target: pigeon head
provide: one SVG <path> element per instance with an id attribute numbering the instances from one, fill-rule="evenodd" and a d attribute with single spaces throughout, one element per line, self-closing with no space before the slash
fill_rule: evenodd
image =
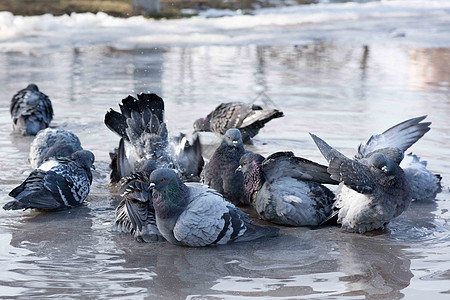
<path id="1" fill-rule="evenodd" d="M 241 148 L 243 147 L 243 143 L 240 131 L 238 130 L 240 129 L 232 128 L 226 131 L 224 136 L 223 138 L 223 142 L 221 143 L 225 143 L 228 147 L 229 146 L 236 148 Z"/>
<path id="2" fill-rule="evenodd" d="M 189 194 L 187 187 L 182 182 L 173 169 L 162 168 L 156 170 L 151 173 L 149 182 L 152 189 L 153 187 L 153 199 L 155 210 L 159 217 L 164 218 L 169 218 L 180 214 L 189 202 L 188 196 Z"/>
<path id="3" fill-rule="evenodd" d="M 244 190 L 246 198 L 249 203 L 253 203 L 256 199 L 257 193 L 260 188 L 264 182 L 263 175 L 261 167 L 264 157 L 260 155 L 255 153 L 249 152 L 242 156 L 239 162 L 239 166 L 236 170 L 236 172 L 241 171 L 244 177 L 243 182 Z"/>
<path id="4" fill-rule="evenodd" d="M 31 84 L 28 85 L 26 89 L 29 90 L 33 91 L 38 92 L 39 90 L 36 84 L 31 83 Z"/>
<path id="5" fill-rule="evenodd" d="M 390 173 L 392 170 L 392 164 L 391 162 L 384 154 L 380 153 L 375 153 L 369 157 L 368 164 L 371 167 L 382 171 L 386 173 Z"/>
<path id="6" fill-rule="evenodd" d="M 169 189 L 175 185 L 178 185 L 178 181 L 179 179 L 177 175 L 173 169 L 164 168 L 160 168 L 153 171 L 150 176 L 150 184 L 153 188 L 154 189 L 160 192 L 164 192 L 165 190 Z"/>
<path id="7" fill-rule="evenodd" d="M 210 131 L 210 122 L 209 118 L 205 117 L 206 118 L 200 118 L 195 121 L 193 125 L 194 129 L 194 133 L 197 132 L 206 131 Z"/>
<path id="8" fill-rule="evenodd" d="M 71 156 L 71 159 L 77 163 L 77 164 L 83 168 L 88 170 L 92 168 L 92 169 L 96 169 L 95 168 L 94 164 L 95 158 L 94 154 L 91 151 L 87 150 L 82 150 L 74 152 Z"/>
<path id="9" fill-rule="evenodd" d="M 263 160 L 264 160 L 264 157 L 256 153 L 255 153 L 250 152 L 245 154 L 241 157 L 239 162 L 239 166 L 236 170 L 236 171 L 240 171 L 244 174 L 250 173 L 257 168 L 259 169 Z"/>

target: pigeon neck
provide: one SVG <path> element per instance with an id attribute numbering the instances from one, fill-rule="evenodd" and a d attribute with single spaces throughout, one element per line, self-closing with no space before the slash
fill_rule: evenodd
<path id="1" fill-rule="evenodd" d="M 160 191 L 154 190 L 153 195 L 153 202 L 156 214 L 159 218 L 166 219 L 170 218 L 177 217 L 183 212 L 185 208 L 189 203 L 189 191 L 187 186 L 183 184 L 180 180 L 176 180 L 166 187 L 164 190 Z"/>
<path id="2" fill-rule="evenodd" d="M 251 161 L 252 167 L 252 168 L 250 172 L 246 172 L 244 175 L 244 188 L 246 196 L 250 203 L 254 203 L 255 200 L 258 192 L 264 183 L 264 179 L 262 175 L 261 164 L 260 164 L 255 161 L 253 161 L 252 163 Z"/>
<path id="3" fill-rule="evenodd" d="M 211 130 L 210 125 L 210 120 L 211 116 L 209 115 L 205 118 L 201 119 L 201 125 L 200 130 L 203 131 L 209 131 Z"/>
<path id="4" fill-rule="evenodd" d="M 242 146 L 235 147 L 228 145 L 224 140 L 219 147 L 217 149 L 215 154 L 224 157 L 234 160 L 237 158 L 235 157 L 239 157 L 237 160 L 243 155 L 245 150 L 244 149 Z"/>

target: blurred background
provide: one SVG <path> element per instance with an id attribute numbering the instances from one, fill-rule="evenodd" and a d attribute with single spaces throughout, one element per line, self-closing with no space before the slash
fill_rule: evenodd
<path id="1" fill-rule="evenodd" d="M 58 15 L 74 12 L 103 12 L 115 16 L 123 17 L 135 15 L 140 15 L 156 17 L 179 17 L 183 15 L 195 14 L 197 10 L 203 10 L 209 8 L 240 10 L 248 10 L 265 7 L 271 7 L 284 5 L 307 4 L 317 2 L 321 0 L 54 0 L 2 0 L 0 3 L 0 11 L 5 10 L 20 15 L 35 15 L 47 13 Z"/>

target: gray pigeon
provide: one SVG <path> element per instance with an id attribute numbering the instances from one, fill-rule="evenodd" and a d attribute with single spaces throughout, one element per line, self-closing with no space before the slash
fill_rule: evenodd
<path id="1" fill-rule="evenodd" d="M 266 220 L 280 225 L 297 226 L 317 226 L 327 219 L 332 213 L 332 208 L 334 201 L 334 194 L 326 187 L 319 183 L 336 184 L 340 183 L 330 178 L 327 167 L 296 156 L 291 152 L 276 152 L 265 159 L 261 155 L 253 153 L 246 153 L 241 158 L 238 170 L 244 173 L 244 190 L 260 217 Z"/>
<path id="2" fill-rule="evenodd" d="M 358 148 L 358 152 L 355 157 L 358 160 L 363 159 L 372 153 L 379 152 L 384 154 L 390 159 L 398 163 L 405 173 L 412 190 L 412 197 L 417 200 L 434 199 L 437 193 L 441 191 L 440 181 L 442 177 L 432 173 L 426 169 L 426 162 L 422 161 L 416 155 L 410 154 L 405 157 L 404 152 L 422 137 L 426 133 L 430 130 L 431 122 L 421 122 L 428 116 L 421 116 L 415 118 L 409 119 L 390 128 L 381 134 L 371 136 L 365 145 L 361 144 Z"/>
<path id="3" fill-rule="evenodd" d="M 52 157 L 66 157 L 79 150 L 83 150 L 79 138 L 69 130 L 48 128 L 40 131 L 36 136 L 30 146 L 29 160 L 32 168 L 37 168 L 45 159 Z"/>
<path id="4" fill-rule="evenodd" d="M 93 164 L 95 158 L 92 152 L 85 150 L 74 152 L 69 158 L 50 158 L 33 171 L 23 183 L 11 191 L 8 195 L 16 199 L 7 203 L 2 207 L 6 210 L 13 210 L 33 208 L 45 210 L 53 210 L 65 208 L 69 208 L 80 205 L 88 196 L 92 179 L 91 168 L 95 168 Z"/>
<path id="5" fill-rule="evenodd" d="M 196 247 L 228 243 L 234 241 L 249 241 L 265 237 L 277 236 L 278 228 L 268 226 L 263 227 L 250 224 L 247 215 L 225 199 L 219 193 L 200 183 L 190 183 L 184 184 L 172 169 L 157 169 L 150 175 L 150 184 L 153 188 L 153 203 L 156 214 L 156 223 L 159 230 L 166 240 L 173 244 Z"/>
<path id="6" fill-rule="evenodd" d="M 404 171 L 410 185 L 412 191 L 412 195 L 413 199 L 418 201 L 435 199 L 436 195 L 441 191 L 441 181 L 442 177 L 438 174 L 434 174 L 426 169 L 427 162 L 422 160 L 417 156 L 410 153 L 402 160 L 400 166 Z"/>
<path id="7" fill-rule="evenodd" d="M 53 117 L 53 111 L 52 104 L 48 96 L 41 92 L 40 92 L 36 84 L 29 84 L 26 88 L 19 91 L 12 98 L 10 105 L 10 111 L 13 123 L 13 130 L 23 135 L 36 135 L 39 131 L 48 127 Z"/>
<path id="8" fill-rule="evenodd" d="M 118 148 L 111 155 L 111 173 L 110 177 L 112 182 L 118 182 L 120 178 L 128 176 L 133 172 L 138 171 L 140 167 L 145 161 L 150 159 L 155 161 L 159 167 L 168 167 L 177 169 L 187 179 L 198 178 L 203 164 L 203 159 L 201 155 L 201 146 L 199 141 L 192 144 L 187 143 L 182 139 L 170 139 L 166 125 L 164 122 L 164 100 L 155 94 L 140 93 L 136 98 L 129 96 L 122 100 L 122 104 L 119 105 L 121 112 L 117 112 L 112 109 L 106 113 L 104 121 L 107 127 L 121 137 Z M 183 142 L 183 146 L 173 144 L 176 140 L 180 143 Z M 175 153 L 172 149 L 178 149 Z"/>
<path id="9" fill-rule="evenodd" d="M 137 241 L 144 242 L 151 242 L 164 240 L 156 225 L 156 220 L 151 189 L 149 185 L 149 176 L 156 166 L 154 161 L 149 160 L 145 166 L 143 171 L 133 173 L 127 177 L 121 179 L 121 194 L 122 200 L 116 209 L 115 218 L 115 223 L 113 229 L 118 232 L 131 233 Z"/>
<path id="10" fill-rule="evenodd" d="M 244 143 L 249 143 L 252 138 L 257 135 L 259 131 L 266 123 L 275 118 L 283 117 L 283 112 L 276 109 L 264 109 L 260 106 L 241 102 L 229 102 L 227 103 L 222 103 L 218 106 L 210 113 L 206 117 L 198 119 L 194 122 L 194 132 L 199 132 L 204 131 L 209 132 L 213 132 L 221 136 L 225 134 L 228 129 L 233 128 L 238 128 L 241 132 Z"/>
<path id="11" fill-rule="evenodd" d="M 202 182 L 206 184 L 221 194 L 235 205 L 244 204 L 251 204 L 246 199 L 243 187 L 243 174 L 240 172 L 236 172 L 241 157 L 245 152 L 240 132 L 237 128 L 232 128 L 227 130 L 220 145 L 215 151 L 201 174 Z"/>
<path id="12" fill-rule="evenodd" d="M 202 147 L 199 135 L 194 135 L 192 144 L 189 142 L 185 134 L 181 133 L 179 135 L 172 138 L 170 138 L 170 153 L 173 159 L 175 165 L 175 169 L 179 171 L 182 176 L 183 181 L 192 181 L 196 182 L 200 181 L 200 174 L 203 169 L 204 164 L 204 160 L 202 154 Z"/>
<path id="13" fill-rule="evenodd" d="M 361 233 L 382 228 L 394 218 L 398 216 L 409 207 L 411 200 L 411 190 L 405 174 L 398 164 L 386 157 L 383 153 L 375 152 L 357 161 L 348 158 L 330 146 L 321 139 L 311 133 L 312 138 L 323 155 L 329 163 L 328 171 L 331 175 L 332 179 L 340 181 L 341 183 L 336 194 L 336 201 L 334 207 L 338 216 L 337 222 L 347 231 Z"/>

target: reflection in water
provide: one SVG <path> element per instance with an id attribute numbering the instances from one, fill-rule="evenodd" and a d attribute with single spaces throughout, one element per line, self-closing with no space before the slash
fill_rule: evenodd
<path id="1" fill-rule="evenodd" d="M 72 297 L 137 299 L 296 298 L 399 298 L 413 294 L 425 284 L 431 287 L 427 297 L 433 297 L 449 289 L 440 283 L 448 279 L 448 251 L 444 246 L 449 246 L 449 191 L 445 181 L 450 175 L 448 107 L 448 71 L 437 65 L 448 57 L 448 49 L 405 49 L 390 45 L 369 44 L 361 47 L 318 41 L 307 45 L 287 46 L 271 46 L 259 45 L 186 47 L 125 50 L 98 46 L 58 48 L 58 54 L 50 50 L 37 50 L 29 55 L 17 53 L 0 53 L 0 124 L 0 145 L 4 155 L 0 156 L 0 206 L 9 200 L 7 193 L 27 176 L 30 170 L 27 160 L 30 140 L 10 135 L 11 129 L 8 107 L 11 96 L 29 82 L 35 82 L 52 99 L 55 112 L 54 126 L 74 131 L 79 137 L 84 147 L 93 151 L 96 157 L 94 183 L 86 204 L 76 209 L 54 213 L 18 212 L 0 212 L 0 260 L 5 267 L 0 271 L 0 288 L 3 297 Z M 376 236 L 348 234 L 333 226 L 312 231 L 307 228 L 282 228 L 280 237 L 269 240 L 199 249 L 177 247 L 167 243 L 139 244 L 129 235 L 111 232 L 115 206 L 118 202 L 117 188 L 108 186 L 109 153 L 120 140 L 103 125 L 103 117 L 108 108 L 113 107 L 126 95 L 148 90 L 162 94 L 166 102 L 168 126 L 171 133 L 181 131 L 190 134 L 193 120 L 206 115 L 222 101 L 252 101 L 264 91 L 286 115 L 262 129 L 250 149 L 265 155 L 282 150 L 290 150 L 301 156 L 323 163 L 322 157 L 308 136 L 307 131 L 319 133 L 347 155 L 353 155 L 356 145 L 387 126 L 419 114 L 428 114 L 433 128 L 413 150 L 428 160 L 430 169 L 443 175 L 445 188 L 436 201 L 423 204 L 413 203 L 408 211 L 390 224 L 387 230 Z M 218 138 L 205 132 L 201 141 L 213 144 Z M 410 91 L 412 87 L 420 87 L 420 93 Z"/>
<path id="2" fill-rule="evenodd" d="M 340 278 L 340 280 L 346 282 L 347 295 L 364 295 L 366 299 L 395 299 L 402 298 L 401 290 L 408 286 L 413 275 L 410 269 L 410 260 L 404 257 L 404 246 L 394 245 L 390 243 L 386 243 L 380 236 L 369 236 L 348 234 L 338 242 L 340 255 L 339 260 L 339 269 L 347 275 Z"/>
<path id="3" fill-rule="evenodd" d="M 446 48 L 430 48 L 428 49 L 411 49 L 408 54 L 409 61 L 409 88 L 412 90 L 424 90 L 428 89 L 432 90 L 436 89 L 437 90 L 450 87 L 450 71 L 448 67 L 450 64 L 450 49 Z"/>

